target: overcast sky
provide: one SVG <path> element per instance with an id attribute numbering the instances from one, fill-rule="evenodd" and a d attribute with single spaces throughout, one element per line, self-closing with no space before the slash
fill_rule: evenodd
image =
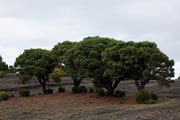
<path id="1" fill-rule="evenodd" d="M 0 53 L 6 63 L 10 64 L 10 65 L 14 63 L 16 57 L 24 51 L 24 49 L 35 48 L 41 48 L 52 49 L 54 45 L 65 40 L 77 41 L 89 36 L 95 36 L 110 37 L 120 40 L 129 41 L 127 40 L 142 41 L 147 40 L 156 42 L 161 50 L 176 62 L 175 67 L 176 77 L 180 75 L 180 55 L 179 51 L 180 41 L 180 0 L 0 0 Z"/>

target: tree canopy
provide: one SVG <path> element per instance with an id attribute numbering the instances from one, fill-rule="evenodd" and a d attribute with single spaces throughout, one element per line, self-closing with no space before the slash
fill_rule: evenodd
<path id="1" fill-rule="evenodd" d="M 86 38 L 82 41 L 81 41 L 72 49 L 68 52 L 66 62 L 69 72 L 75 77 L 73 78 L 78 80 L 76 81 L 80 81 L 84 78 L 91 78 L 93 79 L 95 84 L 97 85 L 101 85 L 98 82 L 99 79 L 102 85 L 108 78 L 106 78 L 103 76 L 105 69 L 106 71 L 106 66 L 103 64 L 102 59 L 101 53 L 106 49 L 115 45 L 117 42 L 116 40 L 108 38 L 96 37 L 89 37 L 87 38 Z"/>
<path id="2" fill-rule="evenodd" d="M 7 71 L 8 69 L 8 65 L 4 62 L 2 57 L 0 55 L 0 71 Z"/>
<path id="3" fill-rule="evenodd" d="M 42 86 L 42 90 L 44 94 L 46 90 L 46 82 L 48 81 L 49 75 L 51 72 L 53 68 L 52 61 L 50 58 L 50 51 L 43 49 L 27 49 L 29 50 L 25 50 L 18 58 L 16 58 L 15 66 L 19 68 L 20 70 L 20 75 L 22 75 L 35 76 L 38 80 Z"/>
<path id="4" fill-rule="evenodd" d="M 103 60 L 105 64 L 107 64 L 108 68 L 106 71 L 107 75 L 114 77 L 118 79 L 123 76 L 123 77 L 127 79 L 131 79 L 135 80 L 135 83 L 138 89 L 143 89 L 147 83 L 151 80 L 156 80 L 161 84 L 169 86 L 170 81 L 169 81 L 171 77 L 174 77 L 174 71 L 173 67 L 174 65 L 174 61 L 169 59 L 166 55 L 159 50 L 156 44 L 152 42 L 145 41 L 143 42 L 134 42 L 120 43 L 115 46 L 104 51 L 103 56 Z"/>
<path id="5" fill-rule="evenodd" d="M 68 50 L 74 47 L 76 43 L 77 42 L 64 41 L 64 42 L 56 44 L 51 51 L 51 58 L 52 58 L 55 65 L 57 66 L 61 66 L 66 63 L 64 62 L 65 60 L 65 56 Z"/>
<path id="6" fill-rule="evenodd" d="M 90 78 L 93 82 L 96 87 L 101 87 L 105 88 L 108 94 L 111 95 L 113 94 L 115 89 L 121 81 L 130 79 L 135 81 L 135 83 L 138 89 L 144 89 L 145 85 L 151 80 L 156 80 L 159 84 L 169 86 L 171 81 L 171 77 L 174 77 L 174 71 L 173 67 L 174 65 L 174 61 L 169 59 L 167 55 L 160 51 L 156 44 L 157 43 L 147 41 L 139 42 L 134 42 L 132 41 L 126 42 L 109 38 L 94 36 L 96 37 L 88 37 L 79 42 L 74 42 L 66 41 L 62 43 L 57 43 L 51 51 L 40 49 L 32 49 L 26 50 L 16 59 L 15 66 L 20 68 L 20 75 L 24 75 L 23 79 L 32 76 L 36 76 L 42 86 L 44 93 L 45 91 L 45 86 L 48 79 L 50 73 L 54 70 L 52 74 L 58 82 L 62 76 L 62 70 L 66 73 L 71 76 L 74 82 L 74 86 L 78 87 L 80 85 L 82 78 Z M 53 69 L 58 67 L 62 69 Z"/>

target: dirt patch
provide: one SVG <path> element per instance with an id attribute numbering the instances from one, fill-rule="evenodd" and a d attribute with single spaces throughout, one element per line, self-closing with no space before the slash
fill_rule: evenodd
<path id="1" fill-rule="evenodd" d="M 177 104 L 178 99 L 161 99 L 158 104 L 152 105 L 141 105 L 135 104 L 131 97 L 127 97 L 127 103 L 121 104 L 120 105 L 120 101 L 118 98 L 110 97 L 100 97 L 94 94 L 86 93 L 79 94 L 67 93 L 57 93 L 59 94 L 45 95 L 33 96 L 26 98 L 20 97 L 16 97 L 11 99 L 7 101 L 1 101 L 0 104 L 0 119 L 3 120 L 22 120 L 26 119 L 27 120 L 62 120 L 68 119 L 69 120 L 94 120 L 101 118 L 104 119 L 119 119 L 119 115 L 123 117 L 120 118 L 126 118 L 134 116 L 134 114 L 138 115 L 138 114 L 142 113 L 141 116 L 147 116 L 148 114 L 143 113 L 146 111 L 153 112 L 153 110 L 157 110 L 160 109 L 162 114 L 166 114 L 166 112 L 162 106 L 166 106 L 169 108 L 173 105 L 177 107 L 180 103 Z M 172 105 L 168 107 L 167 105 Z"/>
<path id="2" fill-rule="evenodd" d="M 22 85 L 19 81 L 15 74 L 9 74 L 4 78 L 0 80 L 0 89 L 8 89 L 17 88 L 27 86 L 33 86 L 29 88 L 31 92 L 34 95 L 27 98 L 17 97 L 18 91 L 15 89 L 16 97 L 12 98 L 7 101 L 0 101 L 0 120 L 100 120 L 160 120 L 180 120 L 180 81 L 176 81 L 170 88 L 163 87 L 159 87 L 154 81 L 150 82 L 145 88 L 149 90 L 159 94 L 160 98 L 156 104 L 150 105 L 144 105 L 136 104 L 134 96 L 136 91 L 136 88 L 133 81 L 125 81 L 119 84 L 118 88 L 116 89 L 126 91 L 127 95 L 126 100 L 121 100 L 117 98 L 111 97 L 100 97 L 95 94 L 86 93 L 80 94 L 74 94 L 69 92 L 63 93 L 57 93 L 57 87 L 51 86 L 55 90 L 55 94 L 49 95 L 37 95 L 41 90 L 40 86 L 39 88 L 33 87 L 39 83 L 36 81 L 29 81 L 26 85 Z M 89 81 L 83 81 L 82 83 L 87 86 L 91 86 L 93 84 Z M 70 83 L 73 81 L 69 78 L 65 78 L 63 83 Z M 66 90 L 70 91 L 73 85 L 65 85 Z M 52 81 L 49 82 L 52 84 Z"/>

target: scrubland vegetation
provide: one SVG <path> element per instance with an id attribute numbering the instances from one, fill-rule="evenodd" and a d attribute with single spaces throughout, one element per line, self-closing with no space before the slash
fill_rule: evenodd
<path id="1" fill-rule="evenodd" d="M 169 87 L 175 80 L 170 79 L 174 77 L 174 61 L 170 59 L 166 54 L 162 52 L 154 42 L 147 41 L 137 42 L 130 41 L 126 42 L 109 38 L 100 37 L 96 36 L 97 37 L 88 37 L 79 42 L 64 41 L 64 42 L 56 44 L 51 50 L 47 50 L 38 48 L 39 49 L 30 48 L 32 49 L 27 49 L 21 54 L 17 57 L 14 66 L 9 67 L 9 71 L 5 62 L 0 59 L 0 77 L 4 77 L 6 72 L 12 71 L 18 73 L 17 75 L 20 80 L 22 84 L 26 84 L 29 80 L 33 79 L 38 81 L 41 86 L 43 94 L 51 94 L 55 93 L 53 89 L 47 87 L 47 83 L 48 83 L 50 79 L 59 84 L 58 90 L 59 94 L 66 92 L 65 88 L 62 85 L 61 81 L 63 77 L 67 76 L 71 78 L 73 82 L 73 86 L 71 89 L 71 93 L 80 93 L 83 95 L 89 92 L 88 94 L 94 93 L 95 94 L 102 97 L 116 98 L 119 99 L 119 103 L 125 103 L 127 95 L 126 91 L 117 90 L 117 88 L 121 82 L 133 80 L 135 85 L 137 89 L 137 93 L 130 97 L 138 104 L 153 104 L 158 102 L 159 96 L 154 92 L 148 91 L 145 89 L 147 84 L 152 80 L 157 82 L 161 86 L 165 86 Z M 19 90 L 19 95 L 23 97 L 27 97 L 31 96 L 30 90 L 24 88 Z M 0 100 L 5 100 L 9 99 L 11 95 L 7 92 L 3 91 L 0 94 Z M 89 80 L 93 85 L 89 87 L 86 86 L 81 83 L 83 79 Z"/>

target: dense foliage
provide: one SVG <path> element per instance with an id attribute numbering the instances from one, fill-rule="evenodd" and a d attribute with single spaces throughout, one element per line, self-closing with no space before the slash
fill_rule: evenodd
<path id="1" fill-rule="evenodd" d="M 65 92 L 65 88 L 61 87 L 59 87 L 58 90 L 59 93 Z"/>
<path id="2" fill-rule="evenodd" d="M 51 78 L 56 82 L 57 82 L 61 83 L 61 79 L 64 75 L 65 77 L 65 72 L 60 68 L 56 67 L 52 72 L 50 75 Z"/>
<path id="3" fill-rule="evenodd" d="M 16 58 L 15 66 L 19 68 L 19 73 L 21 77 L 21 74 L 24 78 L 24 75 L 34 77 L 32 76 L 36 77 L 39 82 L 42 86 L 42 92 L 45 93 L 46 89 L 46 82 L 47 82 L 49 78 L 49 74 L 50 74 L 53 68 L 52 61 L 50 58 L 50 51 L 42 49 L 27 49 L 29 50 L 25 50 L 18 58 Z"/>
<path id="4" fill-rule="evenodd" d="M 65 41 L 61 43 L 59 43 L 56 45 L 55 45 L 51 51 L 51 57 L 53 60 L 53 64 L 55 64 L 55 66 L 61 66 L 59 67 L 63 66 L 64 68 L 65 61 L 66 57 L 65 59 L 67 51 L 75 46 L 76 42 Z"/>
<path id="5" fill-rule="evenodd" d="M 8 70 L 8 66 L 3 60 L 1 56 L 0 57 L 0 71 L 7 71 Z"/>
<path id="6" fill-rule="evenodd" d="M 0 91 L 0 101 L 3 100 L 8 100 L 10 97 L 9 93 L 5 91 Z"/>
<path id="7" fill-rule="evenodd" d="M 30 91 L 27 89 L 23 88 L 19 90 L 19 92 L 20 96 L 25 97 L 31 96 L 30 95 Z"/>
<path id="8" fill-rule="evenodd" d="M 0 57 L 0 78 L 3 78 L 5 76 L 7 69 L 8 71 L 8 66 L 3 60 L 1 56 Z"/>
<path id="9" fill-rule="evenodd" d="M 110 87 L 105 85 L 104 84 L 104 82 L 110 79 L 103 75 L 106 68 L 105 64 L 103 64 L 102 59 L 101 53 L 106 49 L 115 45 L 117 41 L 113 39 L 108 38 L 94 37 L 89 37 L 87 38 L 86 38 L 82 41 L 76 44 L 76 46 L 69 51 L 66 58 L 66 64 L 69 72 L 74 80 L 75 85 L 77 85 L 78 86 L 83 78 L 91 78 L 93 79 L 95 84 L 97 85 L 104 85 L 105 88 L 106 87 Z M 111 83 L 107 84 L 110 85 Z"/>
<path id="10" fill-rule="evenodd" d="M 158 98 L 157 94 L 153 93 L 154 92 L 149 92 L 145 90 L 140 90 L 140 92 L 139 90 L 137 94 L 136 92 L 136 102 L 142 104 L 151 104 L 155 103 L 155 102 Z"/>
<path id="11" fill-rule="evenodd" d="M 3 78 L 6 74 L 6 72 L 4 71 L 0 71 L 0 78 Z"/>
<path id="12" fill-rule="evenodd" d="M 107 49 L 103 53 L 103 59 L 104 63 L 108 66 L 105 73 L 108 76 L 118 82 L 124 79 L 130 79 L 134 80 L 136 85 L 139 90 L 144 88 L 147 83 L 151 80 L 156 80 L 161 84 L 168 86 L 169 86 L 171 82 L 170 78 L 175 76 L 174 75 L 174 71 L 173 67 L 174 65 L 174 61 L 169 59 L 167 56 L 158 49 L 156 44 L 152 42 L 144 41 L 146 42 L 136 42 L 138 43 L 132 42 L 122 42 L 111 48 Z"/>
<path id="13" fill-rule="evenodd" d="M 136 86 L 138 90 L 144 89 L 147 83 L 152 80 L 156 80 L 160 85 L 164 85 L 169 86 L 171 82 L 171 78 L 174 77 L 174 61 L 169 59 L 167 55 L 160 51 L 156 44 L 148 41 L 138 42 L 129 41 L 129 42 L 120 41 L 110 38 L 101 37 L 95 36 L 97 37 L 88 37 L 79 42 L 73 42 L 67 41 L 56 44 L 51 51 L 40 49 L 32 49 L 26 50 L 16 59 L 15 66 L 20 69 L 19 77 L 24 81 L 31 78 L 35 76 L 41 84 L 43 89 L 43 93 L 47 92 L 46 91 L 46 83 L 49 78 L 49 74 L 54 81 L 59 82 L 64 75 L 69 75 L 73 80 L 74 85 L 72 89 L 73 92 L 78 93 L 81 91 L 88 91 L 85 87 L 80 86 L 82 80 L 88 78 L 94 83 L 95 89 L 101 96 L 108 95 L 112 95 L 121 96 L 125 95 L 123 92 L 119 91 L 114 92 L 114 91 L 121 81 L 128 80 L 134 80 Z"/>

